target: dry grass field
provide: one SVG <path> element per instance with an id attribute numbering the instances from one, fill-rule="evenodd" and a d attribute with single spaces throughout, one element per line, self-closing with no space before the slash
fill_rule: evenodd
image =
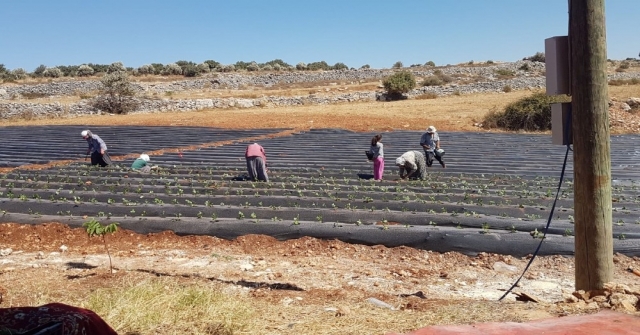
<path id="1" fill-rule="evenodd" d="M 144 114 L 87 116 L 61 119 L 3 120 L 0 125 L 149 125 L 182 126 L 199 126 L 234 129 L 281 128 L 309 129 L 314 128 L 339 128 L 357 131 L 422 130 L 432 124 L 442 131 L 476 131 L 483 130 L 475 125 L 481 123 L 486 113 L 492 110 L 502 110 L 506 105 L 535 93 L 531 91 L 514 91 L 507 93 L 477 94 L 444 96 L 433 99 L 415 99 L 386 102 L 365 102 L 328 105 L 313 105 L 289 107 L 271 107 L 244 109 L 215 109 L 187 112 L 171 112 Z M 631 97 L 640 97 L 640 85 L 628 85 L 626 86 L 609 86 L 610 97 L 623 101 Z M 254 89 L 254 96 L 271 95 L 270 90 Z M 627 114 L 631 120 L 640 121 L 637 115 Z M 290 88 L 286 90 L 293 96 L 298 92 Z M 64 98 L 61 104 L 74 98 Z M 356 87 L 355 91 L 360 91 L 361 87 Z"/>

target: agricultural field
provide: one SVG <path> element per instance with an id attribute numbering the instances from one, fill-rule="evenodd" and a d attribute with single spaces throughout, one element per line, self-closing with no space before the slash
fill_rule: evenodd
<path id="1" fill-rule="evenodd" d="M 386 178 L 381 182 L 372 181 L 371 166 L 362 153 L 373 133 L 359 133 L 337 130 L 316 130 L 288 133 L 281 129 L 259 131 L 160 127 L 96 127 L 94 131 L 109 140 L 114 159 L 124 156 L 117 166 L 106 169 L 91 167 L 84 162 L 37 170 L 17 170 L 1 175 L 3 222 L 61 222 L 80 227 L 88 217 L 108 223 L 117 221 L 120 226 L 143 234 L 170 230 L 180 235 L 204 234 L 230 239 L 249 234 L 263 234 L 286 240 L 306 236 L 335 239 L 369 245 L 406 246 L 441 252 L 457 251 L 472 255 L 483 251 L 521 257 L 531 253 L 544 234 L 547 220 L 556 194 L 564 157 L 565 147 L 548 145 L 549 136 L 501 134 L 442 132 L 441 137 L 453 139 L 446 147 L 448 168 L 432 167 L 427 180 L 398 182 L 397 170 L 392 162 L 410 147 L 406 144 L 419 141 L 420 132 L 389 132 L 384 135 L 387 159 Z M 635 257 L 639 251 L 637 242 L 640 230 L 638 163 L 633 143 L 639 139 L 635 134 L 613 138 L 614 218 L 615 251 Z M 565 173 L 566 181 L 561 187 L 552 226 L 547 232 L 542 254 L 573 254 L 572 165 L 569 158 Z M 50 140 L 42 150 L 37 143 L 25 149 L 23 144 L 15 153 L 6 147 L 6 165 L 48 163 L 21 155 L 46 157 L 49 150 L 57 161 L 76 158 L 75 152 L 82 152 L 82 141 L 75 147 L 67 145 L 54 146 L 75 129 L 71 127 L 31 128 L 30 137 L 46 131 Z M 267 148 L 270 179 L 268 183 L 247 181 L 243 148 L 252 142 L 242 138 L 264 138 L 259 142 Z M 129 171 L 130 155 L 178 145 L 196 145 L 198 141 L 231 143 L 153 156 L 153 161 L 159 168 L 148 174 Z M 24 128 L 3 128 L 6 137 L 19 138 Z M 484 143 L 482 148 L 472 149 L 476 143 Z"/>
<path id="2" fill-rule="evenodd" d="M 56 301 L 93 309 L 122 334 L 348 334 L 406 332 L 428 325 L 500 321 L 525 321 L 547 317 L 591 313 L 607 308 L 638 314 L 620 302 L 584 299 L 573 296 L 573 155 L 566 147 L 551 145 L 550 134 L 487 132 L 476 125 L 485 113 L 530 93 L 518 91 L 504 94 L 467 95 L 386 103 L 370 102 L 338 105 L 82 117 L 67 119 L 10 120 L 0 128 L 0 263 L 0 307 L 34 305 Z M 629 127 L 611 136 L 615 284 L 610 291 L 637 302 L 638 278 L 626 270 L 637 266 L 640 236 L 638 143 L 640 136 Z M 438 126 L 448 168 L 430 167 L 427 180 L 399 181 L 393 161 L 407 150 L 418 150 L 421 131 L 432 124 Z M 80 131 L 89 128 L 105 140 L 116 166 L 104 169 L 88 166 Z M 266 147 L 270 182 L 246 181 L 244 148 L 255 141 Z M 386 166 L 383 182 L 372 181 L 372 165 L 364 156 L 372 136 L 382 132 Z M 541 241 L 539 256 L 513 291 L 533 296 L 537 302 L 519 302 L 513 293 L 498 301 L 520 275 Z M 118 223 L 118 231 L 102 238 L 89 238 L 82 224 L 94 220 L 103 224 Z M 147 175 L 127 169 L 133 160 L 142 152 L 151 154 L 151 163 L 159 167 Z M 633 95 L 633 86 L 618 88 L 620 102 Z M 624 125 L 636 125 L 637 115 L 626 113 Z M 549 230 L 545 229 L 557 191 L 558 197 Z"/>

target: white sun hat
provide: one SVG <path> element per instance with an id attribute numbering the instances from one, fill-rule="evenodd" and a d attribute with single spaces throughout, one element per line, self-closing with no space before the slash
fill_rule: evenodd
<path id="1" fill-rule="evenodd" d="M 141 154 L 140 157 L 140 159 L 144 160 L 146 162 L 150 161 L 150 157 L 146 154 Z"/>
<path id="2" fill-rule="evenodd" d="M 428 133 L 435 133 L 437 131 L 435 127 L 433 126 L 429 126 L 426 131 Z"/>
<path id="3" fill-rule="evenodd" d="M 398 157 L 395 162 L 396 165 L 404 165 L 406 161 L 405 160 L 404 158 L 400 157 Z"/>
<path id="4" fill-rule="evenodd" d="M 84 137 L 88 136 L 88 130 L 84 130 L 81 132 L 81 136 Z"/>

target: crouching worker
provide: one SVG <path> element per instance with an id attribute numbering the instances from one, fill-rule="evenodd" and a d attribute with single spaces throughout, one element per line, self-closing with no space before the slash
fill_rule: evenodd
<path id="1" fill-rule="evenodd" d="M 401 179 L 420 179 L 425 180 L 427 176 L 426 168 L 426 164 L 424 156 L 420 151 L 407 151 L 401 156 L 396 159 L 395 163 L 399 168 L 399 172 Z"/>
<path id="2" fill-rule="evenodd" d="M 263 147 L 256 143 L 254 143 L 247 146 L 246 150 L 245 155 L 247 166 L 249 176 L 252 181 L 263 181 L 268 182 L 266 155 Z"/>
<path id="3" fill-rule="evenodd" d="M 101 167 L 105 167 L 112 164 L 111 160 L 107 152 L 107 147 L 105 143 L 98 135 L 94 134 L 89 130 L 85 130 L 81 132 L 82 137 L 86 140 L 88 144 L 87 155 L 91 154 L 91 165 L 100 165 Z"/>
<path id="4" fill-rule="evenodd" d="M 150 172 L 152 168 L 148 163 L 150 161 L 150 157 L 146 154 L 141 154 L 139 158 L 137 158 L 132 164 L 130 169 L 135 170 L 144 173 L 148 173 Z"/>

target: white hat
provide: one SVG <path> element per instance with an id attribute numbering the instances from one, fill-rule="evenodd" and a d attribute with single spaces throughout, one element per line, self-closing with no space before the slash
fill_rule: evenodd
<path id="1" fill-rule="evenodd" d="M 437 131 L 435 127 L 433 126 L 429 126 L 426 131 L 428 133 L 435 133 Z"/>
<path id="2" fill-rule="evenodd" d="M 404 158 L 400 157 L 398 157 L 395 162 L 396 165 L 404 165 L 406 161 L 405 160 Z"/>
<path id="3" fill-rule="evenodd" d="M 139 158 L 145 161 L 146 162 L 150 161 L 150 157 L 146 154 L 141 154 Z"/>
<path id="4" fill-rule="evenodd" d="M 88 130 L 84 130 L 81 132 L 81 136 L 84 137 L 88 136 Z"/>

